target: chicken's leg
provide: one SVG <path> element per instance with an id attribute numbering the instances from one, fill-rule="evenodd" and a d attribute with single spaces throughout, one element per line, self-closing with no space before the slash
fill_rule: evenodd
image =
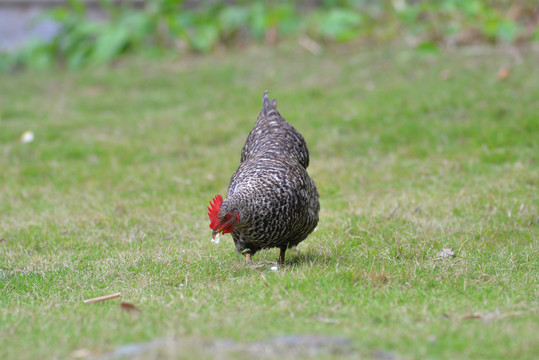
<path id="1" fill-rule="evenodd" d="M 247 253 L 245 254 L 246 262 L 246 263 L 250 263 L 252 259 L 251 258 L 251 253 Z"/>
<path id="2" fill-rule="evenodd" d="M 285 256 L 286 250 L 286 248 L 281 248 L 280 251 L 279 259 L 278 260 L 278 264 L 280 265 L 284 265 Z"/>

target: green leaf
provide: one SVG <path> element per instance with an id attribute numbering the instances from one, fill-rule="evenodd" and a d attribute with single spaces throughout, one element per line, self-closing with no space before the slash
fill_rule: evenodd
<path id="1" fill-rule="evenodd" d="M 67 55 L 67 59 L 66 63 L 68 68 L 72 69 L 76 69 L 81 67 L 82 66 L 87 63 L 88 53 L 89 53 L 87 49 L 83 48 L 79 48 L 72 52 L 71 52 Z"/>
<path id="2" fill-rule="evenodd" d="M 425 41 L 427 42 L 423 42 L 417 46 L 416 50 L 422 54 L 427 55 L 438 55 L 440 54 L 440 50 L 437 44 L 433 42 L 429 41 Z"/>
<path id="3" fill-rule="evenodd" d="M 349 40 L 356 36 L 358 27 L 361 23 L 361 16 L 357 11 L 346 9 L 333 9 L 328 12 L 322 20 L 320 28 L 320 35 L 342 41 Z"/>
<path id="4" fill-rule="evenodd" d="M 98 37 L 96 41 L 93 53 L 92 60 L 98 63 L 103 63 L 111 60 L 120 55 L 129 43 L 129 35 L 130 37 L 129 28 L 118 26 L 109 28 L 102 32 L 101 36 Z"/>
<path id="5" fill-rule="evenodd" d="M 230 6 L 223 9 L 219 14 L 217 19 L 221 28 L 226 31 L 232 31 L 245 26 L 248 24 L 249 17 L 249 13 L 247 7 L 237 6 Z"/>
<path id="6" fill-rule="evenodd" d="M 207 52 L 211 51 L 215 44 L 217 43 L 219 32 L 217 28 L 214 24 L 208 24 L 197 27 L 194 35 L 190 37 L 190 44 L 193 49 L 197 51 L 203 52 Z"/>
<path id="7" fill-rule="evenodd" d="M 518 34 L 519 28 L 515 22 L 508 20 L 504 20 L 498 24 L 496 31 L 496 35 L 497 39 L 505 42 L 510 43 L 514 42 Z"/>
<path id="8" fill-rule="evenodd" d="M 260 1 L 251 6 L 250 13 L 250 27 L 253 34 L 257 39 L 261 39 L 264 35 L 266 31 L 268 26 L 267 24 L 265 15 L 266 11 L 266 7 Z"/>
<path id="9" fill-rule="evenodd" d="M 70 6 L 70 10 L 80 17 L 84 17 L 86 14 L 86 6 L 84 1 L 80 0 L 67 0 Z"/>

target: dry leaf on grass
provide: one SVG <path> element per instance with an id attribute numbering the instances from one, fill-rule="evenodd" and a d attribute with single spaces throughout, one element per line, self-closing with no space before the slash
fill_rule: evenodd
<path id="1" fill-rule="evenodd" d="M 308 37 L 303 35 L 304 36 L 300 36 L 298 40 L 298 44 L 308 51 L 315 55 L 320 55 L 322 51 L 322 47 L 315 41 L 312 39 Z"/>
<path id="2" fill-rule="evenodd" d="M 270 285 L 267 280 L 266 277 L 262 274 L 261 273 L 261 277 L 263 280 L 264 284 L 266 287 L 270 287 Z"/>
<path id="3" fill-rule="evenodd" d="M 483 317 L 482 316 L 480 313 L 472 313 L 470 314 L 469 314 L 463 317 L 463 320 L 475 319 L 479 319 Z"/>
<path id="4" fill-rule="evenodd" d="M 497 74 L 497 78 L 500 80 L 503 80 L 509 77 L 510 76 L 510 72 L 509 68 L 504 67 L 500 69 Z"/>
<path id="5" fill-rule="evenodd" d="M 462 318 L 463 320 L 476 319 L 480 319 L 484 322 L 489 322 L 495 320 L 499 320 L 511 317 L 527 315 L 527 314 L 534 313 L 533 311 L 510 311 L 502 313 L 498 308 L 493 311 L 483 312 L 484 313 L 477 312 L 466 315 Z"/>
<path id="6" fill-rule="evenodd" d="M 95 355 L 99 355 L 99 352 L 95 350 L 86 349 L 82 348 L 83 349 L 78 349 L 74 350 L 71 354 L 71 358 L 78 359 L 82 359 L 97 356 Z"/>
<path id="7" fill-rule="evenodd" d="M 122 302 L 120 305 L 120 309 L 123 311 L 131 313 L 141 313 L 141 310 L 135 306 L 129 303 Z"/>

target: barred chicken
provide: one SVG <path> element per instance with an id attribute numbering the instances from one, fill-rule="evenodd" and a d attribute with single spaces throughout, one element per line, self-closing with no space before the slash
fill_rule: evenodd
<path id="1" fill-rule="evenodd" d="M 280 249 L 279 264 L 284 264 L 286 250 L 300 243 L 314 230 L 318 223 L 319 205 L 319 197 L 315 183 L 309 176 L 306 169 L 309 164 L 309 153 L 303 136 L 283 118 L 277 110 L 276 98 L 270 102 L 267 91 L 263 95 L 262 108 L 255 125 L 251 131 L 241 152 L 241 163 L 231 178 L 226 200 L 220 195 L 216 195 L 208 208 L 213 239 L 222 234 L 231 233 L 237 251 L 245 256 L 248 263 L 252 257 L 258 250 L 276 247 Z"/>

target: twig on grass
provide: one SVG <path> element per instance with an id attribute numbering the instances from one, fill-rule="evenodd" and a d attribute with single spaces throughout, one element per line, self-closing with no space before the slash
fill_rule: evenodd
<path id="1" fill-rule="evenodd" d="M 392 218 L 399 208 L 399 204 L 396 205 L 396 206 L 387 217 L 388 219 Z"/>
<path id="2" fill-rule="evenodd" d="M 84 300 L 84 303 L 88 304 L 106 301 L 112 299 L 117 298 L 121 296 L 121 292 L 116 292 L 118 293 L 115 293 L 103 296 L 90 299 Z"/>

